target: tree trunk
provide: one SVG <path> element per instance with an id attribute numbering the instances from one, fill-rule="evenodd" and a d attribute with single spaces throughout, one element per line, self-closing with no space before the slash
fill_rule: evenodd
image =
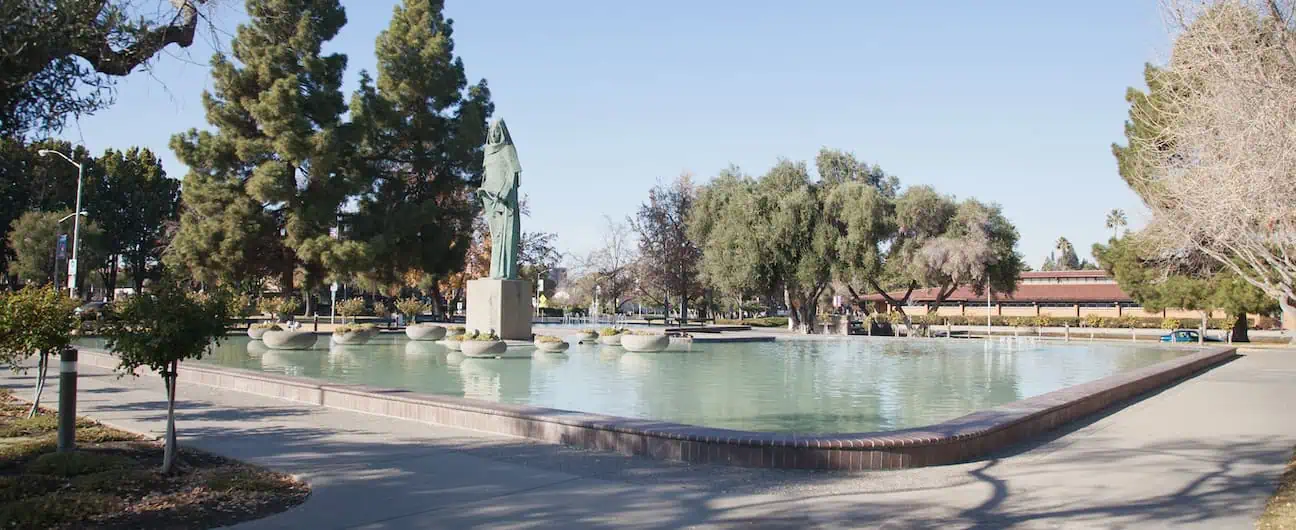
<path id="1" fill-rule="evenodd" d="M 1231 342 L 1249 342 L 1248 329 L 1248 323 L 1247 316 L 1244 312 L 1236 316 L 1231 333 Z"/>
<path id="2" fill-rule="evenodd" d="M 167 398 L 167 419 L 163 460 L 161 474 L 168 474 L 172 472 L 177 450 L 177 442 L 175 426 L 175 407 L 177 367 L 174 361 L 163 375 Z"/>
<path id="3" fill-rule="evenodd" d="M 430 297 L 432 301 L 430 309 L 435 319 L 440 319 L 444 313 L 444 310 L 441 298 L 441 292 L 438 284 L 434 282 L 429 289 Z"/>
<path id="4" fill-rule="evenodd" d="M 38 358 L 38 376 L 35 388 L 33 402 L 28 414 L 28 418 L 34 418 L 39 408 L 41 396 L 45 385 L 46 375 L 49 361 L 47 352 L 41 351 Z"/>
<path id="5" fill-rule="evenodd" d="M 119 257 L 117 256 L 110 257 L 108 276 L 105 279 L 105 285 L 106 291 L 105 296 L 105 300 L 111 300 L 115 298 L 115 291 L 117 283 L 117 277 L 119 266 Z"/>
<path id="6" fill-rule="evenodd" d="M 1199 332 L 1199 344 L 1204 344 L 1205 338 L 1208 328 L 1208 323 L 1209 311 L 1202 311 L 1200 331 Z"/>

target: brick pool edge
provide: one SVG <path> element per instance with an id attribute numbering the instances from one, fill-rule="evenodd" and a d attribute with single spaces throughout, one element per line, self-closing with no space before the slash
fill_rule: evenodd
<path id="1" fill-rule="evenodd" d="M 685 462 L 772 468 L 855 470 L 885 470 L 948 464 L 973 460 L 1142 395 L 1168 386 L 1236 357 L 1236 348 L 1212 349 L 980 411 L 931 426 L 885 432 L 805 435 L 728 430 L 476 400 L 357 385 L 322 384 L 319 380 L 274 375 L 243 369 L 184 363 L 179 374 L 185 382 L 333 408 L 634 455 Z M 81 363 L 104 368 L 116 369 L 117 359 L 104 351 L 82 348 Z"/>

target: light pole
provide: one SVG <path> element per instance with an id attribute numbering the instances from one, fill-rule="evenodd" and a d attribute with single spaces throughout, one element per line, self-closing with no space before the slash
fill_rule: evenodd
<path id="1" fill-rule="evenodd" d="M 77 298 L 77 275 L 79 240 L 79 226 L 80 214 L 82 214 L 81 201 L 84 166 L 58 151 L 42 149 L 37 152 L 42 157 L 52 154 L 57 155 L 78 168 L 77 187 L 74 212 L 70 217 L 74 217 L 73 248 L 68 268 L 70 297 Z"/>

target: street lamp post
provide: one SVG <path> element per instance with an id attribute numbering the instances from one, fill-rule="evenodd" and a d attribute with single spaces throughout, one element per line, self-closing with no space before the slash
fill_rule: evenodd
<path id="1" fill-rule="evenodd" d="M 82 213 L 81 202 L 84 167 L 81 163 L 76 162 L 66 155 L 58 151 L 42 149 L 37 152 L 42 157 L 51 154 L 57 155 L 78 168 L 77 188 L 74 212 L 73 246 L 72 255 L 68 268 L 70 297 L 77 298 L 77 275 L 79 240 L 79 220 Z"/>
<path id="2" fill-rule="evenodd" d="M 67 347 L 60 352 L 60 378 L 57 447 L 58 452 L 72 451 L 75 447 L 76 383 L 78 377 L 77 368 L 78 352 L 75 348 Z M 79 220 L 84 213 L 81 207 L 81 198 L 84 167 L 67 156 L 57 151 L 43 149 L 38 151 L 39 156 L 45 156 L 51 153 L 58 155 L 78 168 L 77 192 L 74 211 L 70 216 L 74 219 L 72 256 L 69 262 L 69 289 L 71 297 L 77 298 L 77 288 L 76 279 L 79 242 Z M 66 221 L 67 216 L 58 222 Z"/>

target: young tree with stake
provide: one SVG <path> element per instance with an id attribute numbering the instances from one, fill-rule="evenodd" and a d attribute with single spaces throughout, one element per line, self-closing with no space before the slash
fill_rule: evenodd
<path id="1" fill-rule="evenodd" d="M 77 326 L 76 314 L 77 300 L 66 297 L 51 287 L 28 286 L 18 292 L 0 297 L 0 362 L 9 365 L 14 371 L 26 371 L 20 364 L 28 356 L 38 355 L 37 369 L 38 373 L 33 403 L 27 417 L 34 417 L 39 405 L 51 354 L 61 352 L 70 346 L 72 330 Z"/>
<path id="2" fill-rule="evenodd" d="M 199 359 L 224 337 L 227 305 L 223 295 L 207 296 L 192 295 L 187 290 L 170 279 L 165 279 L 149 291 L 130 298 L 116 309 L 106 328 L 107 346 L 121 359 L 117 370 L 123 374 L 137 375 L 136 370 L 144 366 L 163 377 L 167 398 L 167 413 L 166 434 L 162 474 L 170 473 L 174 465 L 177 448 L 175 421 L 175 402 L 179 363 L 186 359 Z"/>

